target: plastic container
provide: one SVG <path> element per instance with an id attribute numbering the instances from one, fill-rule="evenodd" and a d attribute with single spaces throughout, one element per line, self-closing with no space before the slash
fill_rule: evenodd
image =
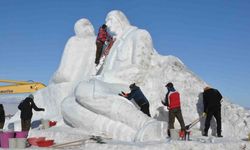
<path id="1" fill-rule="evenodd" d="M 35 120 L 33 121 L 32 121 L 31 125 L 31 129 L 37 128 L 42 124 L 41 120 Z"/>
<path id="2" fill-rule="evenodd" d="M 32 137 L 27 139 L 29 144 L 34 145 L 32 146 L 37 146 L 37 142 L 40 141 L 45 141 L 45 137 Z"/>
<path id="3" fill-rule="evenodd" d="M 56 125 L 57 123 L 57 121 L 49 121 L 49 126 L 51 127 Z"/>
<path id="4" fill-rule="evenodd" d="M 37 145 L 40 147 L 48 147 L 53 145 L 54 144 L 54 140 L 46 140 L 42 141 L 37 141 Z"/>
<path id="5" fill-rule="evenodd" d="M 8 148 L 9 146 L 9 138 L 14 138 L 14 133 L 16 132 L 2 132 L 0 135 L 1 147 L 4 148 Z"/>
<path id="6" fill-rule="evenodd" d="M 18 138 L 27 138 L 28 136 L 28 131 L 16 131 L 15 133 L 15 137 Z"/>
<path id="7" fill-rule="evenodd" d="M 3 129 L 0 129 L 0 138 L 2 133 L 3 133 Z M 1 146 L 1 139 L 0 141 L 0 148 Z"/>
<path id="8" fill-rule="evenodd" d="M 9 148 L 16 148 L 16 147 L 17 141 L 16 143 L 16 138 L 9 138 Z"/>
<path id="9" fill-rule="evenodd" d="M 181 137 L 179 137 L 179 131 L 181 130 L 177 129 L 170 129 L 170 131 L 171 139 L 176 140 L 177 140 Z"/>
<path id="10" fill-rule="evenodd" d="M 50 127 L 49 124 L 49 120 L 42 120 L 42 124 L 43 128 L 42 126 L 43 129 L 48 129 Z"/>
<path id="11" fill-rule="evenodd" d="M 26 144 L 27 140 L 26 138 L 16 138 L 16 147 L 14 148 L 20 148 L 21 149 L 26 148 Z"/>

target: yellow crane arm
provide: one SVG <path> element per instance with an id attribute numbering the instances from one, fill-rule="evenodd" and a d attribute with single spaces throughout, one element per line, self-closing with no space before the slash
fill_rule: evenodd
<path id="1" fill-rule="evenodd" d="M 6 85 L 0 86 L 0 94 L 14 94 L 27 93 L 31 93 L 43 88 L 46 87 L 43 83 L 31 81 L 24 81 L 8 80 L 0 80 L 0 84 L 1 82 L 4 83 L 10 83 L 10 85 Z"/>

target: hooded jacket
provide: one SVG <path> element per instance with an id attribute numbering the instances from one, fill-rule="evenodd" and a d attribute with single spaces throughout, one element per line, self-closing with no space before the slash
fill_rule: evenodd
<path id="1" fill-rule="evenodd" d="M 111 38 L 111 37 L 106 30 L 107 29 L 104 29 L 101 27 L 100 26 L 97 38 L 97 41 L 99 41 L 103 43 L 107 40 L 109 41 Z"/>
<path id="2" fill-rule="evenodd" d="M 220 92 L 216 89 L 211 88 L 206 90 L 203 92 L 203 96 L 204 112 L 206 112 L 207 114 L 208 110 L 214 109 L 217 109 L 221 107 L 221 101 L 223 97 L 222 96 Z"/>
<path id="3" fill-rule="evenodd" d="M 134 85 L 132 88 L 130 93 L 128 94 L 127 99 L 129 100 L 134 99 L 135 101 L 140 107 L 145 104 L 149 104 L 148 100 L 147 99 L 144 95 L 141 90 L 138 86 Z"/>
<path id="4" fill-rule="evenodd" d="M 165 97 L 165 101 L 161 103 L 164 103 L 162 104 L 169 107 L 169 110 L 176 109 L 174 108 L 179 108 L 181 107 L 180 100 L 180 96 L 179 92 L 174 89 L 174 87 L 168 87 L 168 91 Z"/>
<path id="5" fill-rule="evenodd" d="M 20 118 L 24 120 L 29 120 L 31 119 L 33 114 L 32 109 L 34 109 L 36 111 L 44 111 L 44 109 L 42 108 L 38 108 L 34 102 L 32 98 L 28 97 L 26 98 L 24 98 L 26 99 L 22 101 L 18 106 L 18 108 L 21 112 Z"/>

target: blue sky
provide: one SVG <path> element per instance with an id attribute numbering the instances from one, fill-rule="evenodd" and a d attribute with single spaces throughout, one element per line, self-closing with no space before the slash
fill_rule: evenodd
<path id="1" fill-rule="evenodd" d="M 235 1 L 221 0 L 211 0 L 207 1 L 193 0 L 172 1 L 168 0 L 132 0 L 128 1 L 114 0 L 39 0 L 0 0 L 0 7 L 0 79 L 29 80 L 39 81 L 47 84 L 53 73 L 58 67 L 64 47 L 67 41 L 74 33 L 73 28 L 76 21 L 81 18 L 88 18 L 94 26 L 96 31 L 100 25 L 104 23 L 106 15 L 109 11 L 116 9 L 123 11 L 132 24 L 148 31 L 152 36 L 155 49 L 162 55 L 173 55 L 179 57 L 185 64 L 190 69 L 202 79 L 214 87 L 220 90 L 222 94 L 233 102 L 243 106 L 250 107 L 250 46 L 250 1 L 246 0 Z"/>

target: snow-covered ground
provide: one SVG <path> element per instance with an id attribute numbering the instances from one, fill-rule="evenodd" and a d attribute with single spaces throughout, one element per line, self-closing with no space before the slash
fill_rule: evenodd
<path id="1" fill-rule="evenodd" d="M 49 86 L 35 93 L 34 92 L 36 106 L 45 108 L 45 112 L 34 112 L 33 120 L 46 119 L 54 120 L 58 121 L 58 126 L 43 130 L 33 129 L 29 132 L 29 137 L 36 136 L 43 136 L 54 139 L 57 144 L 87 138 L 91 135 L 99 135 L 103 137 L 113 138 L 106 140 L 106 144 L 95 143 L 90 141 L 71 147 L 65 147 L 68 149 L 105 149 L 109 150 L 124 149 L 173 149 L 198 150 L 223 149 L 227 150 L 244 149 L 250 149 L 250 142 L 242 140 L 247 138 L 247 135 L 250 131 L 250 111 L 240 106 L 230 103 L 227 99 L 223 99 L 222 108 L 222 129 L 223 139 L 210 135 L 216 132 L 215 122 L 212 120 L 210 132 L 208 137 L 201 136 L 201 132 L 204 127 L 204 118 L 192 129 L 191 141 L 172 140 L 167 138 L 166 132 L 168 117 L 168 110 L 160 103 L 166 93 L 165 84 L 172 81 L 181 95 L 181 99 L 182 111 L 185 123 L 188 124 L 200 116 L 203 110 L 202 97 L 203 88 L 208 84 L 198 77 L 190 70 L 176 56 L 160 56 L 154 48 L 151 37 L 147 31 L 131 25 L 125 15 L 120 11 L 111 11 L 106 18 L 106 22 L 110 33 L 114 36 L 116 40 L 104 62 L 103 66 L 97 71 L 94 64 L 95 54 L 95 36 L 93 27 L 89 20 L 85 19 L 78 20 L 75 25 L 75 36 L 71 37 L 66 44 L 60 64 L 52 77 Z M 152 118 L 148 117 L 140 111 L 129 101 L 117 95 L 121 91 L 129 92 L 128 86 L 132 83 L 135 83 L 140 86 L 150 103 L 150 111 Z M 6 123 L 13 123 L 15 130 L 20 130 L 19 110 L 14 117 Z M 174 127 L 179 128 L 178 120 Z M 8 124 L 4 128 L 8 130 Z"/>

